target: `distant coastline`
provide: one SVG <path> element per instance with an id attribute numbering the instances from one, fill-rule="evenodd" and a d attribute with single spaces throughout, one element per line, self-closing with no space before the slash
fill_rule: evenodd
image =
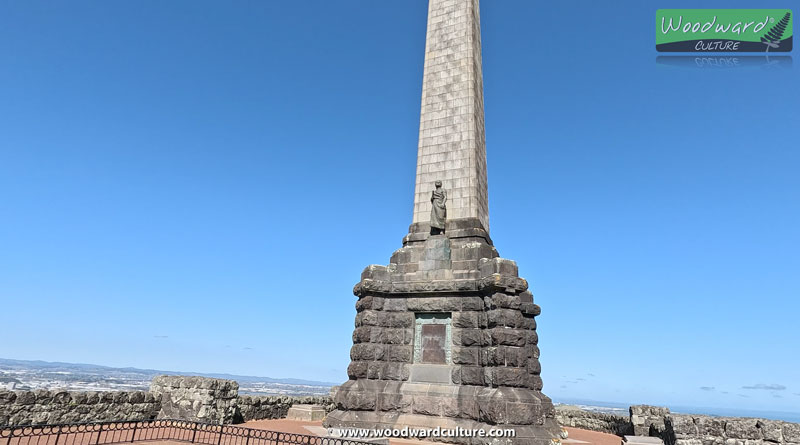
<path id="1" fill-rule="evenodd" d="M 758 418 L 800 423 L 800 413 L 779 411 L 761 410 L 754 410 L 731 408 L 697 407 L 678 405 L 662 405 L 669 408 L 671 412 L 681 414 L 692 414 L 722 417 L 739 417 Z M 609 414 L 624 416 L 628 416 L 628 410 L 629 406 L 638 404 L 634 403 L 606 402 L 593 400 L 562 398 L 554 398 L 553 399 L 556 404 L 569 405 L 574 405 L 584 410 Z"/>

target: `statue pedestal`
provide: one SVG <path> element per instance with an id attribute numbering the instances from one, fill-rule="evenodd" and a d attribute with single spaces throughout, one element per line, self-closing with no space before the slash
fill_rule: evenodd
<path id="1" fill-rule="evenodd" d="M 513 428 L 517 437 L 446 437 L 428 439 L 466 444 L 495 443 L 547 445 L 560 434 L 551 400 L 541 392 L 542 385 L 535 317 L 540 313 L 525 280 L 519 277 L 515 262 L 498 257 L 496 250 L 482 238 L 471 235 L 453 239 L 443 235 L 429 235 L 424 239 L 417 239 L 395 252 L 388 266 L 368 266 L 354 289 L 357 313 L 348 375 L 351 379 L 339 387 L 334 398 L 337 408 L 324 420 L 327 427 L 378 428 L 462 428 L 467 430 Z"/>

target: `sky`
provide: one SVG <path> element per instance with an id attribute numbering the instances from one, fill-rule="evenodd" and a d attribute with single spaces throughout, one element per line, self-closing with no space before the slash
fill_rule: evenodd
<path id="1" fill-rule="evenodd" d="M 426 0 L 169 1 L 59 2 L 0 2 L 0 306 L 2 310 L 0 357 L 88 363 L 181 371 L 227 373 L 340 382 L 346 380 L 356 300 L 351 290 L 367 264 L 386 264 L 411 224 L 427 9 Z M 543 312 L 537 319 L 545 392 L 552 398 L 800 412 L 800 329 L 800 243 L 798 71 L 791 63 L 771 64 L 763 57 L 737 67 L 723 69 L 658 59 L 654 41 L 654 11 L 673 4 L 650 2 L 483 0 L 482 27 L 491 236 L 502 257 L 516 260 Z M 762 7 L 750 1 L 695 1 L 690 7 L 720 8 Z"/>

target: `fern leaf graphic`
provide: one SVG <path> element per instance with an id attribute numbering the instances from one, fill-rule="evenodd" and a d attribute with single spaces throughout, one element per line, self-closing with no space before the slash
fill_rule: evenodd
<path id="1" fill-rule="evenodd" d="M 766 51 L 769 51 L 770 47 L 775 48 L 779 48 L 779 43 L 788 25 L 791 16 L 791 12 L 787 12 L 782 19 L 771 28 L 761 39 L 763 43 L 767 46 Z"/>

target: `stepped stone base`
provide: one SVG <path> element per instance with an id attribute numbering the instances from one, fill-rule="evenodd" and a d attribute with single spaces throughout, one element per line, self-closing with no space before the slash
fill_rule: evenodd
<path id="1" fill-rule="evenodd" d="M 427 439 L 466 444 L 493 443 L 548 445 L 560 435 L 552 401 L 543 394 L 535 318 L 541 311 L 528 290 L 527 281 L 519 277 L 516 262 L 500 258 L 477 219 L 449 221 L 445 235 L 430 235 L 423 224 L 412 225 L 403 247 L 394 253 L 388 266 L 368 266 L 354 289 L 357 311 L 348 381 L 339 387 L 334 397 L 337 408 L 324 420 L 327 427 L 372 428 L 454 428 L 491 430 L 513 428 L 517 435 L 512 438 L 440 437 Z M 435 354 L 425 354 L 431 342 L 437 349 Z M 438 325 L 434 330 L 428 324 Z"/>

